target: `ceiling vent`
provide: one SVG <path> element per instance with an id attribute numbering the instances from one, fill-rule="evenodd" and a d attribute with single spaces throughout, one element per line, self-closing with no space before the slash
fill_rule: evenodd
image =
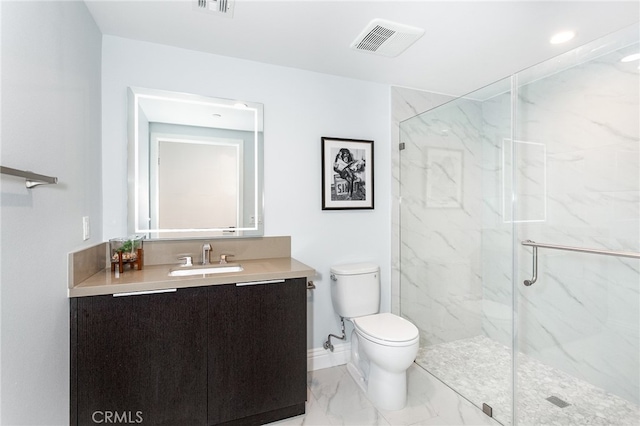
<path id="1" fill-rule="evenodd" d="M 373 19 L 350 46 L 352 48 L 359 51 L 391 57 L 397 56 L 405 50 L 416 41 L 424 34 L 425 30 L 420 28 L 405 25 L 381 19 Z"/>
<path id="2" fill-rule="evenodd" d="M 194 8 L 201 11 L 221 16 L 229 17 L 233 17 L 234 6 L 235 0 L 194 0 L 195 2 Z"/>

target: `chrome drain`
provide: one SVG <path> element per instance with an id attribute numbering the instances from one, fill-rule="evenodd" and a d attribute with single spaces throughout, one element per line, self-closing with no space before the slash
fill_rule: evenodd
<path id="1" fill-rule="evenodd" d="M 564 408 L 571 405 L 563 400 L 555 396 L 551 396 L 547 398 L 546 399 L 546 400 L 557 406 L 561 408 Z"/>

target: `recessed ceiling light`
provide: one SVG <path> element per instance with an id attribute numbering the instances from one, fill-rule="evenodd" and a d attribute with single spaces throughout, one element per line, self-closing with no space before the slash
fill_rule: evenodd
<path id="1" fill-rule="evenodd" d="M 214 118 L 218 118 L 222 117 L 221 114 L 217 113 L 213 113 L 212 115 Z"/>
<path id="2" fill-rule="evenodd" d="M 236 108 L 247 108 L 248 106 L 247 104 L 240 102 L 236 102 L 233 106 Z"/>
<path id="3" fill-rule="evenodd" d="M 621 59 L 621 62 L 631 62 L 636 60 L 640 60 L 640 53 L 636 53 L 636 54 L 629 55 Z"/>
<path id="4" fill-rule="evenodd" d="M 573 31 L 564 31 L 558 33 L 551 37 L 550 42 L 552 44 L 559 44 L 564 43 L 574 38 L 575 36 L 575 32 Z"/>

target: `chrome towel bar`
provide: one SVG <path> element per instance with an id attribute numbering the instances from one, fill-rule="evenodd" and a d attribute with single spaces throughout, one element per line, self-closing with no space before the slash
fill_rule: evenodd
<path id="1" fill-rule="evenodd" d="M 52 177 L 38 174 L 28 171 L 24 171 L 7 167 L 0 166 L 0 173 L 3 174 L 21 177 L 26 179 L 26 184 L 25 182 L 27 188 L 32 188 L 39 185 L 50 184 L 57 184 L 58 180 L 57 177 Z"/>
<path id="2" fill-rule="evenodd" d="M 526 280 L 523 282 L 525 286 L 529 286 L 537 281 L 537 248 L 544 248 L 568 251 L 593 254 L 640 259 L 640 253 L 619 251 L 586 248 L 549 244 L 537 243 L 530 240 L 521 241 L 522 246 L 529 246 L 533 248 L 533 272 L 531 280 Z"/>

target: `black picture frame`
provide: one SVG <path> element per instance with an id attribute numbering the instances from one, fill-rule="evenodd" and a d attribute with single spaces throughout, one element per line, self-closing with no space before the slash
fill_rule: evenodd
<path id="1" fill-rule="evenodd" d="M 330 137 L 321 137 L 322 177 L 322 210 L 353 210 L 374 209 L 374 141 L 370 140 L 350 139 Z"/>

